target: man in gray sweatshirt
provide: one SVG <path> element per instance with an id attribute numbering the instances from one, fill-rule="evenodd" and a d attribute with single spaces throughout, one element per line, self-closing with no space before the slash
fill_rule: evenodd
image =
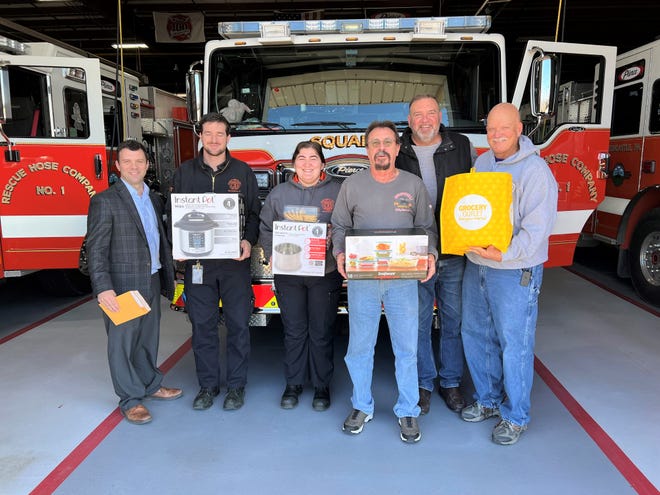
<path id="1" fill-rule="evenodd" d="M 496 444 L 509 445 L 516 443 L 529 422 L 530 400 L 533 376 L 534 345 L 539 296 L 543 272 L 543 264 L 548 258 L 549 237 L 556 219 L 558 188 L 551 171 L 529 138 L 522 135 L 522 125 L 517 108 L 508 103 L 500 103 L 490 111 L 487 121 L 487 137 L 491 150 L 481 155 L 474 164 L 477 172 L 507 172 L 513 176 L 513 235 L 507 250 L 503 252 L 491 245 L 471 247 L 466 254 L 468 259 L 463 280 L 462 335 L 465 355 L 475 387 L 475 402 L 462 410 L 461 415 L 465 421 L 476 422 L 500 415 L 501 419 L 492 432 L 492 439 Z"/>
<path id="2" fill-rule="evenodd" d="M 400 427 L 400 438 L 405 442 L 416 443 L 421 437 L 417 418 L 420 414 L 416 355 L 418 334 L 418 309 L 417 280 L 376 280 L 348 280 L 348 300 L 350 335 L 345 361 L 353 383 L 352 405 L 353 409 L 343 424 L 343 431 L 350 434 L 360 434 L 365 423 L 373 419 L 374 403 L 371 388 L 374 353 L 382 307 L 385 311 L 395 360 L 395 373 L 399 395 L 394 408 Z M 393 122 L 372 122 L 364 135 L 371 169 L 354 174 L 345 180 L 338 195 L 332 217 L 333 253 L 336 257 L 338 270 L 346 279 L 345 264 L 345 235 L 347 229 L 369 229 L 422 228 L 427 233 L 429 250 L 427 280 L 435 274 L 435 261 L 437 257 L 437 233 L 432 206 L 425 186 L 421 179 L 413 174 L 395 168 L 395 160 L 400 147 L 400 139 Z"/>

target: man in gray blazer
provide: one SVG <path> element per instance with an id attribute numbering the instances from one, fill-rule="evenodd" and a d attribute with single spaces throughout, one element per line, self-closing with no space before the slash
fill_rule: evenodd
<path id="1" fill-rule="evenodd" d="M 127 421 L 134 424 L 143 424 L 152 420 L 151 414 L 141 402 L 146 398 L 165 400 L 178 399 L 182 394 L 181 390 L 161 386 L 162 374 L 157 367 L 157 358 L 160 328 L 160 294 L 172 299 L 174 288 L 173 261 L 163 222 L 163 206 L 159 197 L 143 181 L 149 165 L 146 150 L 139 141 L 129 140 L 118 145 L 116 166 L 122 178 L 108 189 L 92 197 L 87 220 L 87 246 L 92 287 L 99 303 L 112 311 L 119 311 L 116 296 L 130 290 L 138 290 L 151 307 L 151 312 L 117 326 L 103 313 L 108 340 L 108 360 L 115 392 L 120 398 L 119 407 Z"/>

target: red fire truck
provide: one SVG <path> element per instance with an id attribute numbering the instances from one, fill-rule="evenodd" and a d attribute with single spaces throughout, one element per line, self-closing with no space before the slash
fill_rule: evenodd
<path id="1" fill-rule="evenodd" d="M 656 41 L 618 56 L 616 70 L 610 146 L 609 151 L 611 155 L 605 197 L 585 229 L 584 240 L 594 239 L 617 247 L 619 252 L 617 272 L 620 277 L 631 277 L 634 287 L 641 297 L 660 307 L 660 171 L 657 164 L 660 160 L 660 41 Z"/>
<path id="2" fill-rule="evenodd" d="M 90 197 L 108 187 L 108 164 L 107 151 L 110 145 L 128 137 L 141 139 L 140 102 L 137 75 L 117 71 L 96 59 L 88 58 L 49 43 L 20 43 L 0 36 L 0 279 L 22 276 L 31 272 L 44 270 L 42 280 L 58 293 L 81 293 L 89 290 L 88 280 L 78 269 L 85 259 L 82 247 L 86 229 L 86 215 Z"/>
<path id="3" fill-rule="evenodd" d="M 362 134 L 372 120 L 393 119 L 401 129 L 405 128 L 409 102 L 415 94 L 434 94 L 441 103 L 444 125 L 468 136 L 480 153 L 487 149 L 484 119 L 494 104 L 508 100 L 506 53 L 503 36 L 489 33 L 490 16 L 462 17 L 219 23 L 220 39 L 207 42 L 202 71 L 192 67 L 188 77 L 190 115 L 198 120 L 203 112 L 218 111 L 230 116 L 233 123 L 231 153 L 250 164 L 256 173 L 262 196 L 292 173 L 290 158 L 295 145 L 303 139 L 320 142 L 327 159 L 326 173 L 341 177 L 368 166 Z M 528 42 L 512 100 L 524 112 L 526 128 L 552 169 L 559 184 L 559 214 L 551 240 L 549 266 L 572 264 L 574 249 L 584 224 L 604 196 L 616 49 L 612 47 L 532 41 Z M 256 315 L 277 313 L 268 258 L 257 246 L 252 257 Z M 589 118 L 580 120 L 556 113 L 560 86 L 569 83 L 591 88 Z"/>

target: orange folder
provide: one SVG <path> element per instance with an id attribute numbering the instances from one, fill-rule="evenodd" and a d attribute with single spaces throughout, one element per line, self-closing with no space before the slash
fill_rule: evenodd
<path id="1" fill-rule="evenodd" d="M 151 309 L 149 305 L 140 293 L 136 290 L 130 290 L 116 297 L 119 305 L 119 311 L 112 311 L 103 305 L 99 304 L 101 308 L 116 326 L 126 322 L 147 314 Z"/>

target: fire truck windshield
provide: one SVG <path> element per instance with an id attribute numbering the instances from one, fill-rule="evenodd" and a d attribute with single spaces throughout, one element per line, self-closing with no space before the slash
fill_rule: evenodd
<path id="1" fill-rule="evenodd" d="M 448 127 L 476 132 L 483 132 L 483 119 L 501 93 L 500 47 L 490 42 L 459 43 L 455 42 L 435 43 L 420 42 L 400 44 L 381 42 L 354 44 L 249 46 L 220 48 L 211 54 L 209 110 L 223 113 L 235 126 L 235 135 L 256 132 L 362 131 L 374 120 L 390 119 L 404 125 L 410 100 L 417 94 L 431 94 L 437 96 L 443 111 L 443 123 Z"/>

